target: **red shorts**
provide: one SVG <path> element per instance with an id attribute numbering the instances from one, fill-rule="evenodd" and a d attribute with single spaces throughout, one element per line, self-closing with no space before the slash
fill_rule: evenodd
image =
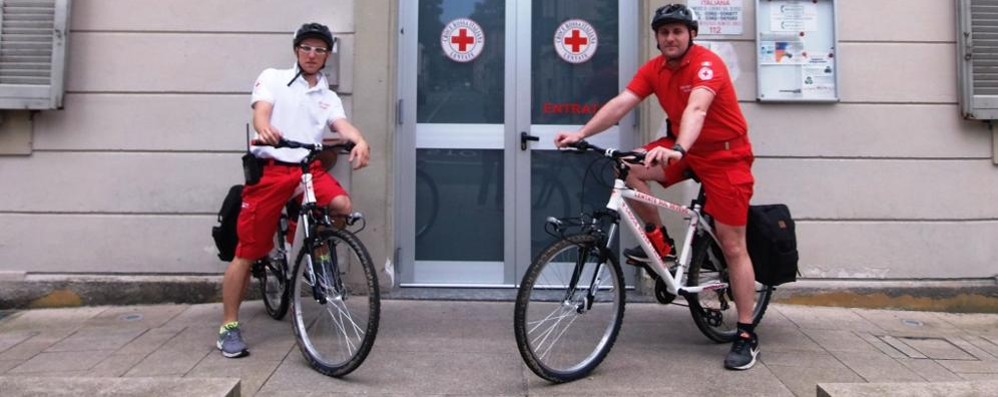
<path id="1" fill-rule="evenodd" d="M 745 226 L 747 222 L 748 209 L 754 186 L 754 178 L 751 172 L 751 166 L 754 160 L 751 146 L 746 137 L 743 143 L 729 149 L 717 148 L 720 150 L 698 150 L 696 143 L 683 159 L 668 166 L 663 166 L 666 181 L 661 184 L 666 187 L 686 179 L 685 171 L 691 169 L 701 181 L 707 198 L 704 211 L 714 217 L 716 221 L 733 226 Z M 664 138 L 645 145 L 646 151 L 658 146 L 670 148 L 676 143 L 673 138 Z"/>
<path id="2" fill-rule="evenodd" d="M 257 184 L 244 187 L 242 194 L 242 205 L 237 224 L 237 232 L 239 239 L 235 255 L 243 259 L 255 260 L 265 256 L 273 247 L 277 224 L 282 209 L 293 196 L 300 185 L 301 177 L 301 167 L 292 166 L 268 164 L 264 166 L 262 179 Z M 340 184 L 322 168 L 318 161 L 314 161 L 310 166 L 317 203 L 326 207 L 335 197 L 347 194 Z"/>

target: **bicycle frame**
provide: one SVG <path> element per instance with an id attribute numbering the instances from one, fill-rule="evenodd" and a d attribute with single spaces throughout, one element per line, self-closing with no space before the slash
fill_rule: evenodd
<path id="1" fill-rule="evenodd" d="M 691 260 L 691 250 L 693 238 L 699 229 L 716 239 L 713 229 L 707 222 L 702 222 L 701 203 L 695 201 L 692 209 L 645 194 L 628 187 L 623 180 L 618 178 L 614 183 L 614 187 L 606 208 L 620 214 L 619 218 L 638 239 L 643 250 L 651 261 L 648 266 L 662 279 L 670 293 L 678 295 L 694 294 L 707 290 L 726 288 L 729 283 L 715 282 L 694 286 L 682 286 L 681 283 Z M 645 203 L 680 214 L 685 218 L 689 219 L 684 243 L 679 253 L 675 277 L 663 261 L 659 256 L 641 227 L 641 223 L 627 202 L 625 198 Z M 613 223 L 608 234 L 610 238 L 607 243 L 608 250 L 612 243 L 612 237 L 616 231 L 617 223 Z"/>

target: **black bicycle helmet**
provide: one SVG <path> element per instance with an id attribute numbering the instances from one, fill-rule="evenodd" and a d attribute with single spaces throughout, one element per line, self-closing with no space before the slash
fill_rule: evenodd
<path id="1" fill-rule="evenodd" d="M 301 43 L 303 41 L 308 38 L 316 38 L 321 40 L 326 43 L 328 49 L 332 49 L 334 40 L 328 27 L 318 23 L 305 23 L 299 28 L 295 34 L 293 42 L 293 47 L 298 47 Z"/>
<path id="2" fill-rule="evenodd" d="M 657 9 L 652 19 L 651 24 L 652 30 L 657 32 L 658 28 L 665 24 L 678 22 L 683 23 L 692 31 L 698 31 L 698 19 L 695 13 L 684 4 L 668 4 Z"/>

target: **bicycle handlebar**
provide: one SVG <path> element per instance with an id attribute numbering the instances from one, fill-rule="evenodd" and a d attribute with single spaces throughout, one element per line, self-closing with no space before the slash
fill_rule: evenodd
<path id="1" fill-rule="evenodd" d="M 602 152 L 604 156 L 616 160 L 635 164 L 639 164 L 643 163 L 646 153 L 644 152 L 628 151 L 622 151 L 612 148 L 602 148 L 595 145 L 591 144 L 584 140 L 579 141 L 568 145 L 568 146 L 583 152 L 588 151 Z"/>
<path id="2" fill-rule="evenodd" d="M 304 143 L 281 138 L 277 144 L 271 144 L 261 140 L 255 139 L 251 141 L 251 145 L 256 146 L 268 146 L 278 148 L 306 149 L 313 153 L 321 152 L 326 149 L 342 149 L 348 153 L 353 149 L 355 145 L 353 142 L 349 142 L 340 144 L 326 145 L 319 143 Z"/>

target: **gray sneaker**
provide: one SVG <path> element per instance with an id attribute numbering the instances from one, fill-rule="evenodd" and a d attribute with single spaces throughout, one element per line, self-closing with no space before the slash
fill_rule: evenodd
<path id="1" fill-rule="evenodd" d="M 240 328 L 236 328 L 230 329 L 220 334 L 217 343 L 217 348 L 221 351 L 222 355 L 228 358 L 238 358 L 248 356 L 249 352 L 245 343 L 242 338 Z"/>

